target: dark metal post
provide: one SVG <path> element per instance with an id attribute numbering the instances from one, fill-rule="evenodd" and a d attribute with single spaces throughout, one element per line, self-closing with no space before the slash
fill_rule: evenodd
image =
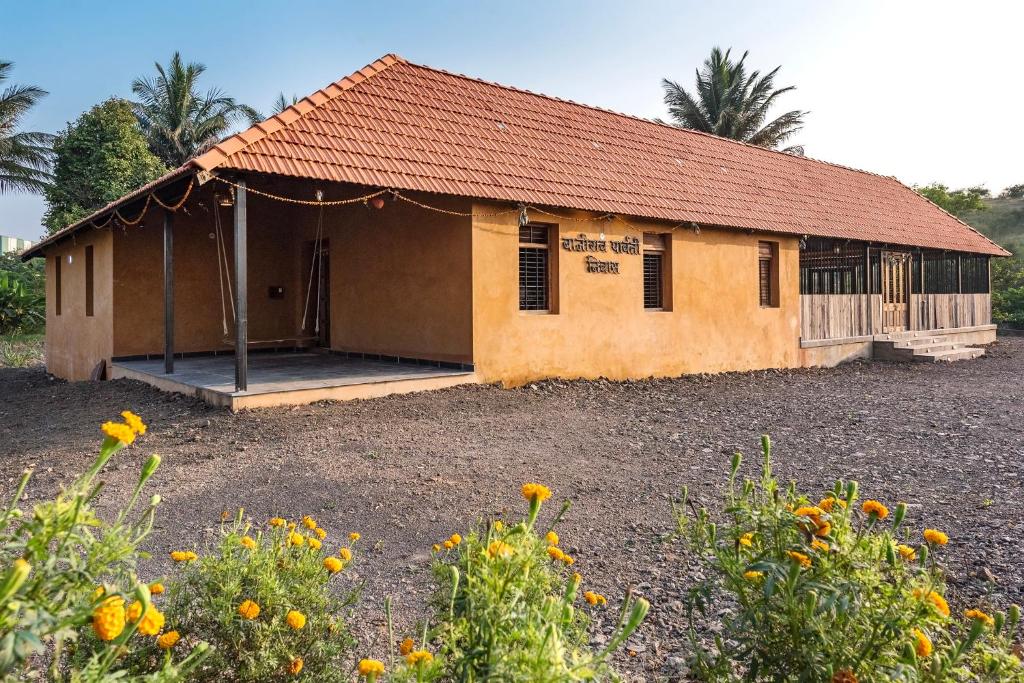
<path id="1" fill-rule="evenodd" d="M 236 188 L 234 220 L 235 291 L 236 326 L 235 335 L 235 391 L 247 391 L 247 228 L 246 205 L 246 181 L 239 180 Z"/>
<path id="2" fill-rule="evenodd" d="M 871 299 L 873 279 L 871 269 L 870 246 L 866 244 L 865 249 L 865 304 L 867 328 L 867 332 L 870 336 L 874 334 L 872 315 L 872 297 Z"/>
<path id="3" fill-rule="evenodd" d="M 165 374 L 172 374 L 174 370 L 174 279 L 173 266 L 174 262 L 173 255 L 173 214 L 165 209 L 163 222 L 164 254 L 164 323 L 165 327 L 164 346 L 164 368 Z"/>
<path id="4" fill-rule="evenodd" d="M 957 267 L 958 289 L 958 293 L 963 293 L 962 282 L 962 265 L 961 254 L 957 253 Z"/>

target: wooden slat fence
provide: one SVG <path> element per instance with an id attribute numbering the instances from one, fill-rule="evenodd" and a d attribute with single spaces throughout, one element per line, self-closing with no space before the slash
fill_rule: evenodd
<path id="1" fill-rule="evenodd" d="M 910 296 L 911 329 L 923 330 L 934 329 L 947 329 L 991 324 L 991 294 L 915 294 Z"/>
<path id="2" fill-rule="evenodd" d="M 867 336 L 882 333 L 882 316 L 881 295 L 870 294 L 871 310 L 868 310 L 869 295 L 857 294 L 814 294 L 800 296 L 801 306 L 801 338 L 806 341 Z M 911 294 L 909 298 L 909 330 L 946 329 L 991 324 L 991 294 Z"/>

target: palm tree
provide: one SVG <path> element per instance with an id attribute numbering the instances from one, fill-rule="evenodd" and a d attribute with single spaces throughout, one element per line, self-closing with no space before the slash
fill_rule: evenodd
<path id="1" fill-rule="evenodd" d="M 747 52 L 736 62 L 730 60 L 731 49 L 724 52 L 716 46 L 696 76 L 696 97 L 676 82 L 663 78 L 664 100 L 675 125 L 774 149 L 802 129 L 805 111 L 795 110 L 787 112 L 765 124 L 769 110 L 779 96 L 794 89 L 794 85 L 774 90 L 774 79 L 780 68 L 776 68 L 764 75 L 757 71 L 747 74 L 744 63 Z M 802 155 L 803 147 L 799 145 L 785 147 L 782 151 Z"/>
<path id="2" fill-rule="evenodd" d="M 133 81 L 132 88 L 139 101 L 134 103 L 136 116 L 154 154 L 171 167 L 178 167 L 194 156 L 205 151 L 222 139 L 238 120 L 251 120 L 260 115 L 250 107 L 238 103 L 218 89 L 211 89 L 202 95 L 198 90 L 198 80 L 207 68 L 202 64 L 192 62 L 184 64 L 179 53 L 175 52 L 167 68 L 156 63 L 156 79 L 140 78 Z"/>
<path id="3" fill-rule="evenodd" d="M 273 105 L 271 113 L 272 115 L 279 114 L 289 107 L 298 103 L 299 99 L 294 93 L 290 101 L 285 96 L 283 92 L 280 92 Z"/>
<path id="4" fill-rule="evenodd" d="M 48 92 L 34 86 L 12 85 L 0 92 L 0 194 L 12 192 L 40 192 L 45 189 L 51 177 L 49 171 L 53 136 L 47 133 L 18 131 L 21 118 Z M 0 61 L 0 84 L 7 79 L 14 63 Z"/>

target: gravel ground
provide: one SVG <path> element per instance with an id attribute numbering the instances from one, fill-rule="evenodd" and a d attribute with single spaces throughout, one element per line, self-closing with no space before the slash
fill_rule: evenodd
<path id="1" fill-rule="evenodd" d="M 947 529 L 950 587 L 956 605 L 978 600 L 996 606 L 1024 602 L 1024 566 L 1018 561 L 1024 518 L 1024 338 L 1008 338 L 990 347 L 986 358 L 949 365 L 853 363 L 829 370 L 774 371 L 637 382 L 545 382 L 514 390 L 477 385 L 360 402 L 253 411 L 236 415 L 129 381 L 70 384 L 48 378 L 41 369 L 0 369 L 0 492 L 6 497 L 24 466 L 36 467 L 33 496 L 48 495 L 91 460 L 101 422 L 128 407 L 146 418 L 151 431 L 111 467 L 104 505 L 129 490 L 146 455 L 158 451 L 165 460 L 151 487 L 165 499 L 149 548 L 157 555 L 213 533 L 223 510 L 244 506 L 254 519 L 311 514 L 338 538 L 350 529 L 364 535 L 357 571 L 366 582 L 359 633 L 368 643 L 380 635 L 383 595 L 393 595 L 402 626 L 420 617 L 430 591 L 429 546 L 484 515 L 519 514 L 524 507 L 517 491 L 523 481 L 542 481 L 574 504 L 559 530 L 587 583 L 616 601 L 630 585 L 653 602 L 652 613 L 621 663 L 637 680 L 671 677 L 685 651 L 683 605 L 690 564 L 681 546 L 663 539 L 673 526 L 669 503 L 685 483 L 698 501 L 714 503 L 725 479 L 731 454 L 738 449 L 755 458 L 761 433 L 772 434 L 778 476 L 798 479 L 805 491 L 825 490 L 839 477 L 859 480 L 863 496 L 910 503 L 910 525 Z"/>

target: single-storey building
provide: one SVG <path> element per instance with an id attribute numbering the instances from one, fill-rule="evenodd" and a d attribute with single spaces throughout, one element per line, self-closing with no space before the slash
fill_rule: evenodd
<path id="1" fill-rule="evenodd" d="M 47 292 L 46 361 L 49 372 L 67 379 L 131 377 L 235 408 L 367 396 L 475 382 L 518 384 L 549 377 L 625 379 L 725 371 L 823 366 L 873 354 L 950 360 L 980 353 L 967 344 L 991 342 L 989 258 L 1008 252 L 892 178 L 770 150 L 430 68 L 390 54 L 312 95 L 30 248 L 24 258 L 46 258 Z"/>

